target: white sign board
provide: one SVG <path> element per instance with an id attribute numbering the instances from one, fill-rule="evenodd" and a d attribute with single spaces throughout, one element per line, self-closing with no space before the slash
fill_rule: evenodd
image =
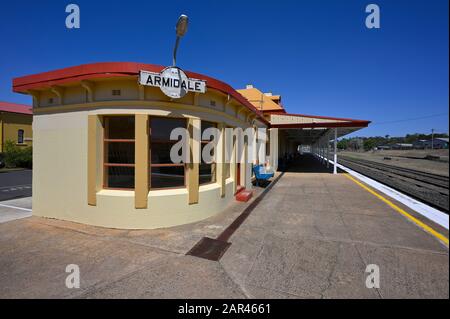
<path id="1" fill-rule="evenodd" d="M 190 78 L 188 78 L 184 71 L 177 67 L 167 67 L 159 73 L 144 71 L 140 71 L 139 76 L 139 84 L 148 86 L 159 87 L 164 94 L 172 98 L 181 98 L 189 92 L 206 93 L 206 81 Z"/>

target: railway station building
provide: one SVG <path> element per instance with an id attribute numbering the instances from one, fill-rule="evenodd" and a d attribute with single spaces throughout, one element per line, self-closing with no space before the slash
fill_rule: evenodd
<path id="1" fill-rule="evenodd" d="M 310 150 L 327 158 L 335 150 L 329 142 L 339 137 L 367 126 L 369 121 L 287 113 L 282 105 L 281 96 L 263 92 L 250 85 L 241 90 L 235 90 L 226 83 L 202 74 L 150 64 L 116 62 L 88 64 L 20 77 L 13 80 L 13 91 L 33 96 L 33 215 L 66 220 L 104 227 L 130 229 L 149 229 L 175 226 L 202 220 L 223 211 L 242 192 L 252 193 L 252 170 L 254 165 L 261 164 L 274 172 L 286 156 L 296 153 L 299 146 L 308 146 Z M 231 145 L 231 161 L 205 162 L 201 159 L 190 163 L 174 163 L 170 159 L 171 148 L 176 142 L 169 136 L 174 128 L 185 128 L 190 134 L 188 144 L 192 154 L 199 154 L 211 140 L 201 134 L 210 127 L 218 128 L 217 148 L 222 150 Z M 231 137 L 225 133 L 228 128 L 252 129 L 255 133 L 266 128 L 267 138 L 263 140 Z M 247 156 L 250 145 L 254 145 L 256 157 L 250 161 L 238 159 L 239 148 Z M 222 151 L 215 158 L 224 156 Z"/>
<path id="2" fill-rule="evenodd" d="M 0 101 L 0 153 L 5 152 L 5 142 L 10 141 L 19 147 L 23 147 L 32 146 L 32 110 L 31 106 L 27 105 L 13 103 Z"/>

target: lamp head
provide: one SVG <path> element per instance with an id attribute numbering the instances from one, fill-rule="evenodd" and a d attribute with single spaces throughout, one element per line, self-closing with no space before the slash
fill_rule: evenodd
<path id="1" fill-rule="evenodd" d="M 187 31 L 188 25 L 188 18 L 186 15 L 182 14 L 179 18 L 176 25 L 176 35 L 179 37 L 183 37 Z"/>

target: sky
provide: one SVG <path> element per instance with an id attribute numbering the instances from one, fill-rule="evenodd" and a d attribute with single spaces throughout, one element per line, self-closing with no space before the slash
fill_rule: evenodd
<path id="1" fill-rule="evenodd" d="M 449 90 L 449 0 L 366 0 L 284 0 L 170 1 L 133 0 L 121 1 L 107 0 L 31 1 L 8 1 L 2 4 L 0 15 L 0 100 L 19 103 L 31 104 L 31 97 L 12 92 L 12 78 L 92 62 L 126 61 L 170 65 L 175 38 L 175 24 L 180 14 L 189 15 L 189 29 L 179 46 L 177 65 L 183 69 L 200 73 L 219 79 L 238 89 L 251 84 L 263 91 L 282 95 L 283 105 L 289 113 L 307 114 L 371 120 L 372 124 L 367 128 L 352 134 L 360 136 L 400 136 L 410 133 L 448 132 Z M 80 29 L 66 29 L 66 5 L 74 3 L 80 7 Z M 374 3 L 380 7 L 380 29 L 366 29 L 366 5 Z"/>

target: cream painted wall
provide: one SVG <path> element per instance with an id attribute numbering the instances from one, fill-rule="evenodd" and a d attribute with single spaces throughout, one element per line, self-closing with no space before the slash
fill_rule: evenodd
<path id="1" fill-rule="evenodd" d="M 34 166 L 33 173 L 33 215 L 61 219 L 100 226 L 115 228 L 136 229 L 148 229 L 173 226 L 198 221 L 216 214 L 224 209 L 234 199 L 233 184 L 233 179 L 226 180 L 226 188 L 225 197 L 220 197 L 220 187 L 218 183 L 200 186 L 199 204 L 188 205 L 186 189 L 155 191 L 149 193 L 147 209 L 134 209 L 134 191 L 101 190 L 97 195 L 97 206 L 88 206 L 87 201 L 87 121 L 88 114 L 115 114 L 124 112 L 124 110 L 100 110 L 94 112 L 85 111 L 46 115 L 38 115 L 34 117 L 33 128 L 36 140 L 33 155 Z M 126 112 L 131 113 L 161 114 L 168 111 L 158 111 L 134 109 Z M 209 120 L 218 119 L 208 114 L 202 114 L 203 118 Z"/>
<path id="2" fill-rule="evenodd" d="M 69 87 L 64 90 L 64 103 L 67 104 L 72 104 L 83 103 L 87 102 L 87 93 L 84 88 L 83 88 L 79 86 L 75 86 L 73 87 Z"/>
<path id="3" fill-rule="evenodd" d="M 63 92 L 63 105 L 58 105 L 58 97 L 50 91 L 41 91 L 39 95 L 39 104 L 35 106 L 35 112 L 33 126 L 34 135 L 33 170 L 33 215 L 62 219 L 99 226 L 130 229 L 149 229 L 179 225 L 204 219 L 220 212 L 233 200 L 236 187 L 233 179 L 235 167 L 231 165 L 231 178 L 226 180 L 224 197 L 220 197 L 220 187 L 218 183 L 200 186 L 198 204 L 188 205 L 188 193 L 186 189 L 150 191 L 148 197 L 148 205 L 146 209 L 135 209 L 134 191 L 104 190 L 100 187 L 97 193 L 95 206 L 88 205 L 87 194 L 88 176 L 87 172 L 88 128 L 88 115 L 135 114 L 144 114 L 159 116 L 195 118 L 223 124 L 227 127 L 239 127 L 246 128 L 251 125 L 247 120 L 248 110 L 243 110 L 236 118 L 236 113 L 244 107 L 233 100 L 228 102 L 226 95 L 214 90 L 208 90 L 206 94 L 197 95 L 189 93 L 181 99 L 172 101 L 157 88 L 138 86 L 136 79 L 105 79 L 87 82 L 93 93 L 93 102 L 87 103 L 88 91 L 79 84 L 57 89 Z M 251 165 L 241 165 L 241 180 L 247 189 L 251 189 Z M 97 172 L 102 170 L 101 156 L 97 156 Z M 112 95 L 112 89 L 121 89 L 121 96 Z M 54 98 L 54 104 L 48 105 L 48 98 Z M 101 171 L 97 177 L 97 183 L 101 182 Z M 258 127 L 265 125 L 257 122 Z"/>
<path id="4" fill-rule="evenodd" d="M 39 100 L 39 106 L 42 107 L 49 107 L 53 106 L 58 105 L 58 100 L 57 95 L 47 90 L 45 91 L 40 92 L 38 100 Z M 50 98 L 51 99 L 53 100 L 51 104 L 50 102 Z M 36 107 L 36 105 L 33 106 Z"/>
<path id="5" fill-rule="evenodd" d="M 137 85 L 135 81 L 131 80 L 112 80 L 104 82 L 105 81 L 95 83 L 94 98 L 97 101 L 122 100 L 135 100 L 139 99 L 139 94 Z M 113 95 L 112 92 L 114 90 L 120 90 L 121 94 L 118 96 Z"/>

